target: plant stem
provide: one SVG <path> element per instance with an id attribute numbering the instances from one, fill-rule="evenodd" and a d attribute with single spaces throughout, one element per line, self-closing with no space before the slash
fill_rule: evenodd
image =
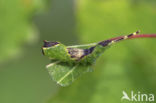
<path id="1" fill-rule="evenodd" d="M 134 35 L 131 37 L 127 39 L 141 38 L 156 38 L 156 34 L 142 34 L 138 35 Z M 125 36 L 120 36 L 118 37 L 117 37 L 109 39 L 110 40 L 114 40 L 119 39 Z"/>
<path id="2" fill-rule="evenodd" d="M 68 48 L 72 48 L 83 47 L 90 46 L 94 46 L 98 43 L 90 43 L 90 44 L 78 45 L 68 46 Z"/>

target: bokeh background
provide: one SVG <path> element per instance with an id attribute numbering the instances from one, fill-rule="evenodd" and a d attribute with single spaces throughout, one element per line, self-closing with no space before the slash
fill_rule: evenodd
<path id="1" fill-rule="evenodd" d="M 45 67 L 49 62 L 49 60 L 41 54 L 41 47 L 43 44 L 42 40 L 56 40 L 68 45 L 88 43 L 96 42 L 121 35 L 123 35 L 134 32 L 137 30 L 141 30 L 143 34 L 156 33 L 156 0 L 11 0 L 0 0 L 0 103 L 81 103 L 121 103 L 122 92 L 123 90 L 129 93 L 133 90 L 137 93 L 139 91 L 142 93 L 151 93 L 156 94 L 156 45 L 156 39 L 137 39 L 124 41 L 115 45 L 110 48 L 99 58 L 94 66 L 94 72 L 85 74 L 77 80 L 70 86 L 66 87 L 61 87 L 52 80 L 46 71 Z"/>

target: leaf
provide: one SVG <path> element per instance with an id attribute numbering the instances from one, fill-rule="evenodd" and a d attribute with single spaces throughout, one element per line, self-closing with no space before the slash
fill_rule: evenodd
<path id="1" fill-rule="evenodd" d="M 85 54 L 84 50 L 89 49 L 92 45 L 93 44 L 86 45 L 82 45 L 68 46 L 64 46 L 66 45 L 59 43 L 61 42 L 56 42 L 46 41 L 45 39 L 42 49 L 43 54 L 49 58 L 52 59 L 50 64 L 46 66 L 48 70 L 50 75 L 53 79 L 55 81 L 62 86 L 68 86 L 70 84 L 82 74 L 86 72 L 90 72 L 93 70 L 91 69 L 92 63 L 89 62 L 95 61 L 95 56 L 91 54 L 89 55 L 90 57 L 88 58 L 88 55 Z M 99 50 L 94 50 L 95 52 Z M 98 47 L 94 48 L 97 49 L 98 49 Z M 81 58 L 82 57 L 84 58 Z"/>
<path id="2" fill-rule="evenodd" d="M 84 73 L 93 71 L 93 69 L 89 66 L 83 66 L 79 64 L 74 65 L 70 65 L 66 63 L 62 63 L 58 61 L 54 62 L 48 65 L 47 66 L 48 71 L 50 75 L 53 79 L 55 81 L 60 85 L 63 86 L 67 86 L 69 85 L 81 75 Z"/>

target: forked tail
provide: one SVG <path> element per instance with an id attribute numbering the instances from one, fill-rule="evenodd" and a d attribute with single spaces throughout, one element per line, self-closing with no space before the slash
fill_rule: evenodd
<path id="1" fill-rule="evenodd" d="M 133 33 L 125 36 L 121 36 L 109 39 L 110 40 L 105 40 L 101 42 L 98 43 L 98 44 L 103 46 L 104 47 L 112 44 L 120 41 L 128 39 L 141 38 L 156 38 L 156 34 L 144 34 L 136 35 L 140 33 L 140 31 L 137 31 Z"/>

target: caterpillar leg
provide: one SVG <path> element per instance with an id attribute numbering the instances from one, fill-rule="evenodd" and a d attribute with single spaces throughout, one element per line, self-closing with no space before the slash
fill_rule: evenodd
<path id="1" fill-rule="evenodd" d="M 122 36 L 116 39 L 112 40 L 111 39 L 100 42 L 98 44 L 103 46 L 104 47 L 112 44 L 118 42 L 122 40 L 125 40 L 135 35 L 139 34 L 140 31 L 137 31 L 135 32 L 125 36 Z"/>

